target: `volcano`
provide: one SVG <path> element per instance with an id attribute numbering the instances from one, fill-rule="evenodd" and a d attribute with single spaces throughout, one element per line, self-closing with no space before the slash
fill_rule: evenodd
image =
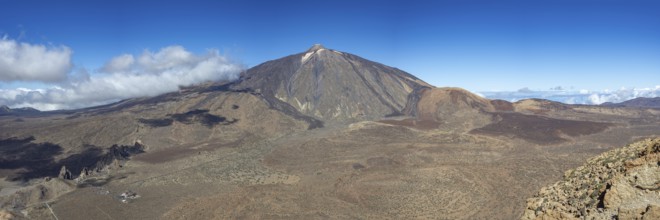
<path id="1" fill-rule="evenodd" d="M 355 55 L 326 48 L 318 43 L 305 52 L 266 62 L 251 68 L 241 75 L 240 82 L 232 88 L 241 89 L 251 89 L 269 97 L 273 97 L 289 104 L 302 113 L 329 121 L 351 121 L 375 119 L 389 115 L 399 115 L 406 105 L 409 94 L 416 89 L 433 87 L 431 85 L 404 71 L 359 57 Z"/>

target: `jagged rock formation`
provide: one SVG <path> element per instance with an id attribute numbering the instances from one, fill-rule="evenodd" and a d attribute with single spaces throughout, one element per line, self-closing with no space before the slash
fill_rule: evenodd
<path id="1" fill-rule="evenodd" d="M 98 171 L 105 168 L 105 167 L 113 164 L 117 161 L 124 161 L 130 159 L 130 156 L 146 152 L 144 151 L 145 147 L 137 141 L 133 146 L 121 146 L 115 145 L 111 146 L 107 153 L 97 162 L 94 167 L 90 167 L 95 171 Z"/>
<path id="2" fill-rule="evenodd" d="M 58 175 L 58 178 L 62 179 L 69 180 L 73 179 L 73 177 L 71 173 L 66 167 L 67 166 L 62 166 Z"/>
<path id="3" fill-rule="evenodd" d="M 261 93 L 266 97 L 270 97 L 278 99 L 289 104 L 302 113 L 325 120 L 334 121 L 345 121 L 365 119 L 377 119 L 386 115 L 397 114 L 405 107 L 410 93 L 417 88 L 426 87 L 433 87 L 414 76 L 398 69 L 364 59 L 355 55 L 325 48 L 320 45 L 315 45 L 305 52 L 266 62 L 250 69 L 243 73 L 240 80 L 233 88 L 238 89 L 248 89 Z"/>
<path id="4" fill-rule="evenodd" d="M 93 174 L 87 167 L 83 167 L 83 168 L 80 173 L 78 177 L 76 178 L 79 180 L 83 180 L 89 176 L 89 175 Z"/>
<path id="5" fill-rule="evenodd" d="M 98 173 L 102 171 L 107 170 L 117 169 L 121 167 L 121 163 L 126 161 L 130 159 L 130 157 L 137 154 L 144 153 L 144 145 L 140 144 L 140 142 L 136 142 L 133 146 L 122 146 L 114 145 L 110 147 L 104 155 L 100 156 L 96 162 L 91 166 L 82 168 L 79 175 L 76 177 L 72 176 L 70 172 L 67 171 L 70 179 L 74 179 L 79 182 L 84 181 L 87 177 Z M 63 179 L 67 179 L 65 178 L 59 177 Z M 62 169 L 65 170 L 64 166 Z M 62 172 L 59 173 L 62 175 Z"/>
<path id="6" fill-rule="evenodd" d="M 586 164 L 575 169 L 567 171 L 564 176 L 564 180 L 547 187 L 542 188 L 536 196 L 527 200 L 527 208 L 521 219 L 660 219 L 660 138 L 654 138 L 634 143 L 623 148 L 612 150 L 588 160 Z"/>
<path id="7" fill-rule="evenodd" d="M 114 145 L 107 150 L 107 153 L 98 157 L 98 160 L 94 161 L 94 164 L 88 167 L 82 167 L 79 175 L 75 176 L 70 170 L 66 168 L 66 164 L 62 166 L 58 175 L 58 178 L 66 180 L 71 180 L 75 179 L 81 181 L 85 179 L 88 176 L 106 169 L 114 169 L 119 168 L 119 161 L 124 161 L 128 160 L 131 156 L 136 154 L 143 153 L 144 146 L 136 142 L 134 146 L 122 146 Z M 75 165 L 80 166 L 80 163 Z"/>

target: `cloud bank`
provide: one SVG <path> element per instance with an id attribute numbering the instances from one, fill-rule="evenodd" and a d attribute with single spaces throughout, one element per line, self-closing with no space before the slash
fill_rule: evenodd
<path id="1" fill-rule="evenodd" d="M 65 80 L 73 65 L 71 61 L 72 50 L 65 46 L 57 46 L 59 47 L 40 45 L 35 45 L 26 43 L 22 43 L 9 39 L 6 36 L 0 39 L 0 81 L 29 81 L 56 82 Z"/>
<path id="2" fill-rule="evenodd" d="M 41 110 L 72 109 L 104 104 L 129 98 L 151 96 L 178 90 L 179 86 L 185 86 L 209 81 L 234 80 L 238 78 L 240 72 L 244 69 L 243 65 L 231 61 L 216 50 L 209 50 L 204 54 L 194 54 L 179 46 L 169 46 L 154 52 L 146 50 L 141 55 L 124 54 L 113 58 L 98 70 L 91 74 L 83 68 L 65 75 L 66 80 L 59 83 L 53 83 L 50 88 L 42 89 L 0 89 L 0 105 L 6 105 L 12 107 L 31 107 Z M 26 75 L 31 72 L 24 70 L 19 70 L 17 75 Z M 31 80 L 42 81 L 46 78 L 37 78 Z M 71 60 L 69 51 L 67 60 Z M 0 49 L 0 54 L 6 52 Z M 7 79 L 0 79 L 6 81 L 11 81 Z M 5 70 L 0 68 L 0 72 Z"/>
<path id="3" fill-rule="evenodd" d="M 660 97 L 660 85 L 653 88 L 623 88 L 616 90 L 595 91 L 581 90 L 563 90 L 559 89 L 546 91 L 534 91 L 526 88 L 513 92 L 480 92 L 480 94 L 489 99 L 500 99 L 513 102 L 530 98 L 540 98 L 571 104 L 583 104 L 598 105 L 606 102 L 617 103 L 640 97 Z"/>

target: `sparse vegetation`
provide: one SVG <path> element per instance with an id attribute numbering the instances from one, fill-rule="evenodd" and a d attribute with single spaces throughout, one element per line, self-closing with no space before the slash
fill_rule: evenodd
<path id="1" fill-rule="evenodd" d="M 551 218 L 567 218 L 608 219 L 612 216 L 618 216 L 623 219 L 654 218 L 660 217 L 660 212 L 649 212 L 644 210 L 656 210 L 660 205 L 660 197 L 656 192 L 645 190 L 635 189 L 636 185 L 649 182 L 657 184 L 660 179 L 660 169 L 657 165 L 660 159 L 656 146 L 660 146 L 660 139 L 647 139 L 627 146 L 604 153 L 589 160 L 586 164 L 571 171 L 564 180 L 544 188 L 534 197 L 528 200 L 527 209 L 522 219 Z M 638 175 L 643 175 L 645 179 L 638 178 Z"/>

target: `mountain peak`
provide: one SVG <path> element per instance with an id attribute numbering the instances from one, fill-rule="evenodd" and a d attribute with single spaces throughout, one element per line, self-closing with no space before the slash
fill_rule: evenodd
<path id="1" fill-rule="evenodd" d="M 323 120 L 336 121 L 346 121 L 366 119 L 376 119 L 388 115 L 398 114 L 406 105 L 410 93 L 417 88 L 431 86 L 412 75 L 403 71 L 350 54 L 328 49 L 319 44 L 315 44 L 305 52 L 266 62 L 247 70 L 243 75 L 244 80 L 234 86 L 235 89 L 258 89 L 265 96 L 289 104 L 294 109 L 303 114 Z"/>
<path id="2" fill-rule="evenodd" d="M 311 48 L 306 51 L 309 52 L 313 52 L 323 49 L 327 49 L 321 44 L 314 44 Z"/>
<path id="3" fill-rule="evenodd" d="M 303 63 L 309 59 L 312 55 L 317 54 L 323 51 L 327 50 L 323 45 L 319 44 L 314 44 L 311 48 L 307 50 L 301 59 L 302 64 Z"/>

